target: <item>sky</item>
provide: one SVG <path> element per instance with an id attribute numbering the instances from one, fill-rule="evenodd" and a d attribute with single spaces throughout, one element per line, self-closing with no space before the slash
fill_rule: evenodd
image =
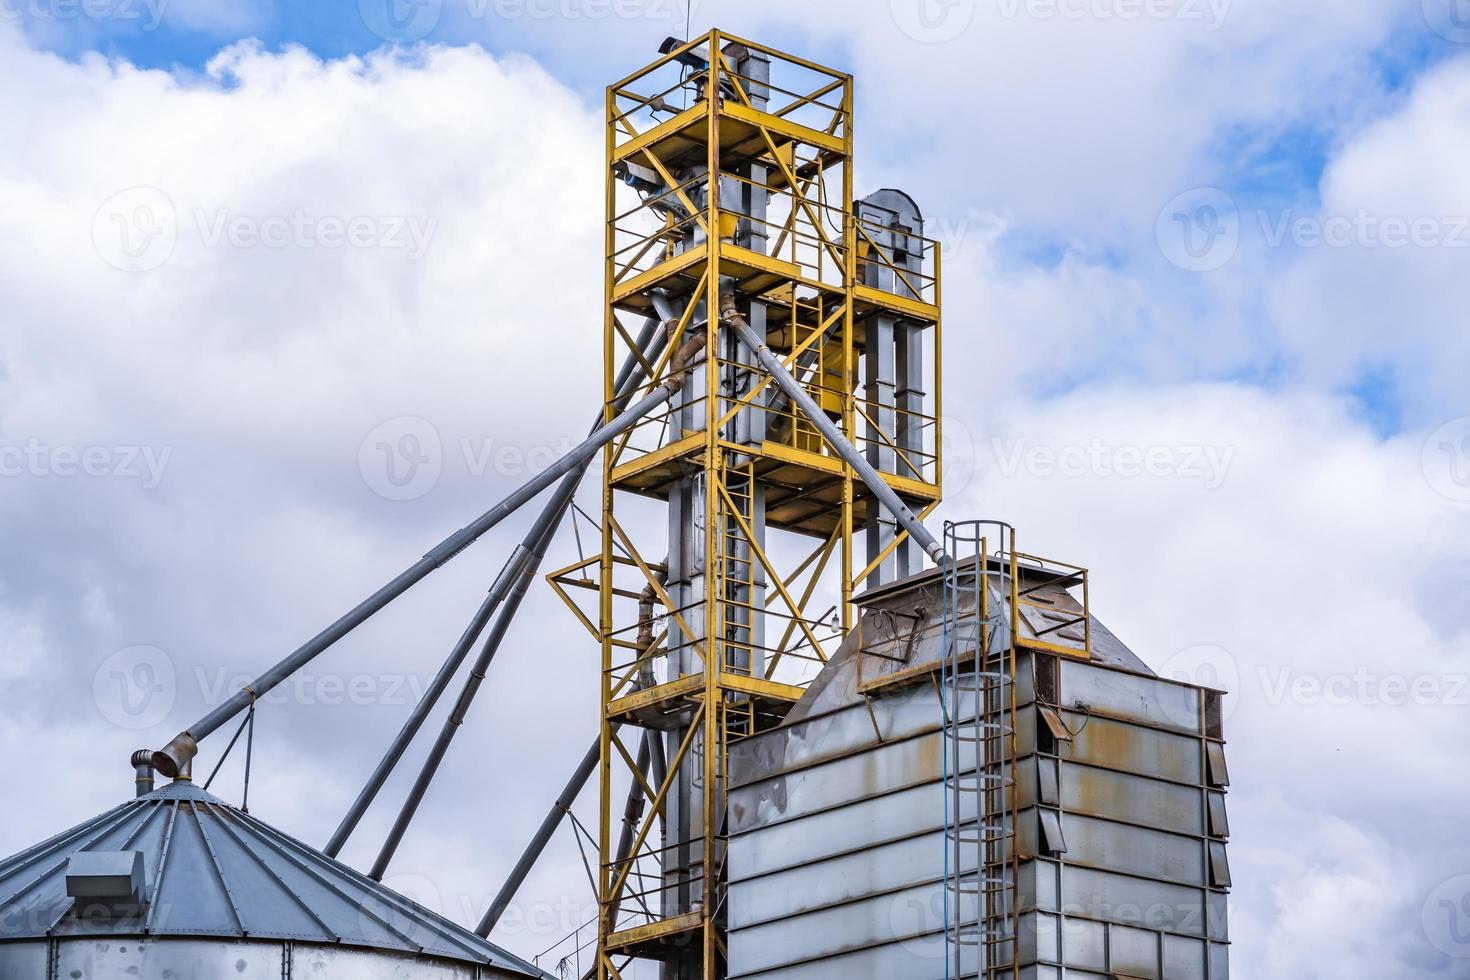
<path id="1" fill-rule="evenodd" d="M 1470 769 L 1462 760 L 1470 723 L 1470 179 L 1470 4 L 1463 0 L 783 0 L 317 0 L 0 0 L 0 488 L 0 752 L 25 766 L 32 804 L 0 811 L 0 853 L 10 853 L 113 805 L 132 791 L 127 753 L 161 743 L 578 440 L 600 394 L 602 86 L 652 59 L 662 38 L 718 26 L 850 71 L 857 77 L 858 192 L 895 185 L 915 196 L 945 250 L 946 518 L 1001 517 L 1017 525 L 1024 549 L 1090 567 L 1093 609 L 1159 673 L 1229 688 L 1232 968 L 1237 978 L 1470 978 Z M 548 588 L 536 586 L 386 881 L 458 920 L 474 923 L 596 729 L 595 651 Z M 324 842 L 531 517 L 519 515 L 345 641 L 256 713 L 253 813 L 310 843 Z M 577 845 L 563 833 L 493 939 L 526 956 L 550 946 L 592 914 Z M 342 856 L 367 866 L 407 785 L 397 776 Z M 242 760 L 230 757 L 212 790 L 238 803 Z M 395 452 L 425 461 L 409 478 L 384 463 Z M 575 559 L 578 543 L 563 534 L 552 558 Z"/>

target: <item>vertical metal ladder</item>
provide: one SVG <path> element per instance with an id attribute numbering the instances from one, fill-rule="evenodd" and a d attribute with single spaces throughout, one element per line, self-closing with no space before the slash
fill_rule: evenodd
<path id="1" fill-rule="evenodd" d="M 1017 859 L 1013 842 L 1016 800 L 1015 689 L 1017 591 L 1014 529 L 996 520 L 945 523 L 944 542 L 948 561 L 943 572 L 943 623 L 940 695 L 944 726 L 944 920 L 946 980 L 974 977 L 990 980 L 1015 973 Z M 998 544 L 992 551 L 990 532 Z"/>

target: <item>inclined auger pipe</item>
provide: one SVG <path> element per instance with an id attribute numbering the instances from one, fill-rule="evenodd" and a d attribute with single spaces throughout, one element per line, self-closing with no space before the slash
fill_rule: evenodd
<path id="1" fill-rule="evenodd" d="M 584 785 L 600 762 L 601 740 L 600 734 L 592 743 L 537 830 L 533 838 L 480 921 L 475 931 L 481 937 L 488 937 L 545 847 Z"/>
<path id="2" fill-rule="evenodd" d="M 666 380 L 549 467 L 471 523 L 452 534 L 422 558 L 269 670 L 181 733 L 153 755 L 154 769 L 173 779 L 197 752 L 197 743 L 321 653 L 419 581 L 451 559 L 535 496 L 569 473 L 591 461 L 595 454 L 673 397 L 682 388 L 689 360 L 703 347 L 706 333 L 699 331 L 674 353 Z"/>
<path id="3" fill-rule="evenodd" d="M 525 553 L 534 548 L 548 526 L 557 526 L 569 507 L 588 464 L 583 464 L 565 477 L 520 545 L 512 555 L 466 629 L 337 828 L 325 849 L 326 854 L 336 857 L 388 778 L 499 605 L 519 578 L 527 581 L 535 570 L 535 563 L 524 563 Z M 649 362 L 657 361 L 667 343 L 667 325 L 651 317 L 646 322 L 635 341 Z M 614 391 L 620 393 L 614 408 L 621 409 L 643 375 L 641 361 L 630 352 L 614 382 Z M 600 411 L 590 428 L 595 434 L 603 418 Z M 518 567 L 519 575 L 512 574 Z"/>
<path id="4" fill-rule="evenodd" d="M 897 495 L 862 454 L 820 408 L 801 384 L 788 373 L 781 361 L 756 334 L 735 307 L 733 294 L 726 293 L 721 296 L 721 317 L 750 349 L 771 378 L 773 383 L 787 395 L 807 419 L 817 428 L 831 448 L 849 465 L 882 505 L 938 565 L 945 565 L 945 553 L 942 545 L 928 530 L 917 516 Z"/>

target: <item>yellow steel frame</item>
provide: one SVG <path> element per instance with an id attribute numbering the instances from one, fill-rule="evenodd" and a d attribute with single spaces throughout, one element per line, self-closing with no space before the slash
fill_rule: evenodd
<path id="1" fill-rule="evenodd" d="M 600 644 L 601 752 L 599 766 L 599 935 L 595 976 L 618 979 L 631 960 L 675 954 L 706 980 L 725 976 L 720 874 L 726 765 L 730 743 L 774 724 L 801 695 L 800 669 L 815 669 L 856 623 L 851 598 L 900 541 L 860 569 L 854 559 L 854 528 L 862 507 L 874 506 L 851 467 L 819 445 L 732 443 L 723 434 L 739 413 L 752 411 L 768 380 L 740 399 L 721 394 L 719 317 L 697 327 L 695 309 L 719 310 L 723 277 L 746 299 L 790 297 L 791 337 L 770 343 L 794 369 L 803 352 L 834 344 L 831 355 L 849 374 L 834 392 L 824 368 L 804 383 L 841 408 L 833 415 L 850 441 L 862 442 L 861 424 L 875 427 L 857 395 L 855 318 L 880 306 L 933 327 L 935 358 L 932 411 L 933 450 L 905 478 L 892 474 L 892 486 L 926 516 L 938 505 L 940 476 L 939 262 L 932 242 L 932 272 L 906 283 L 912 297 L 882 293 L 861 283 L 858 261 L 886 261 L 854 214 L 852 78 L 842 73 L 717 30 L 692 40 L 606 90 L 605 359 L 603 381 L 606 418 L 612 419 L 614 367 L 632 343 L 619 314 L 649 315 L 651 290 L 661 287 L 684 304 L 661 357 L 645 365 L 647 390 L 668 379 L 673 353 L 694 329 L 705 329 L 703 390 L 686 395 L 703 415 L 703 430 L 664 440 L 671 409 L 643 422 L 603 452 L 600 554 L 549 574 L 551 585 Z M 692 911 L 620 923 L 612 915 L 643 887 L 638 867 L 680 772 L 694 765 L 703 794 L 698 905 Z M 633 494 L 658 497 L 672 474 L 701 474 L 705 568 L 704 599 L 677 609 L 648 554 L 662 554 L 662 532 L 642 543 L 632 521 L 619 518 L 619 504 Z M 790 569 L 762 545 L 752 525 L 753 486 L 774 471 L 801 488 L 814 487 L 817 517 L 786 528 L 817 540 Z M 770 176 L 763 193 L 780 194 L 789 212 L 771 226 L 769 254 L 741 247 L 725 234 L 737 218 L 720 204 L 720 178 L 750 182 L 721 164 L 724 153 L 759 161 Z M 656 786 L 639 771 L 617 728 L 622 724 L 688 728 Z M 786 620 L 779 642 L 764 650 L 765 670 L 744 669 L 726 630 L 760 615 Z M 612 791 L 632 779 L 652 801 L 634 835 L 633 858 L 619 863 L 613 851 L 620 830 Z M 672 190 L 661 195 L 662 214 L 644 204 L 620 210 L 616 165 L 624 161 L 649 169 Z M 760 107 L 726 53 L 729 44 L 764 54 L 774 66 Z M 698 672 L 658 679 L 652 670 L 677 646 L 692 651 Z M 837 598 L 837 627 L 824 637 L 810 610 L 823 594 Z M 656 636 L 626 610 L 641 594 L 668 626 Z M 704 177 L 677 182 L 670 161 L 703 152 Z M 708 68 L 667 81 L 683 55 L 709 52 Z M 748 587 L 761 570 L 767 591 L 738 602 L 726 586 Z M 687 227 L 706 232 L 702 241 L 680 252 L 670 243 Z M 597 593 L 596 611 L 584 610 L 571 596 L 574 589 Z M 840 203 L 829 203 L 824 186 L 840 173 Z M 805 81 L 783 89 L 774 65 Z M 801 339 L 794 328 L 802 315 L 811 317 Z M 685 95 L 696 77 L 703 86 L 694 100 Z M 798 311 L 799 294 L 814 298 Z M 675 221 L 676 204 L 688 217 Z"/>

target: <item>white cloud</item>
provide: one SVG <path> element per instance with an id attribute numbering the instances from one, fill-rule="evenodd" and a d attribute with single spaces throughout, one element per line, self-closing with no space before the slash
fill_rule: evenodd
<path id="1" fill-rule="evenodd" d="M 0 622 L 32 670 L 1 693 L 0 749 L 18 754 L 48 732 L 43 768 L 87 762 L 50 805 L 4 825 L 3 852 L 110 806 L 130 785 L 122 757 L 192 719 L 217 671 L 252 673 L 304 639 L 525 475 L 471 466 L 487 440 L 521 449 L 558 445 L 582 432 L 598 386 L 601 114 L 531 62 L 467 48 L 434 48 L 325 62 L 304 51 L 231 45 L 197 78 L 89 56 L 76 65 L 38 53 L 0 24 L 0 84 L 14 93 L 0 150 L 1 444 L 36 443 L 52 465 L 59 449 L 169 454 L 157 488 L 120 473 L 9 477 L 0 507 L 7 534 Z M 1273 355 L 1278 337 L 1255 314 L 1275 273 L 1249 251 L 1196 289 L 1157 274 L 1162 259 L 1115 262 L 1096 243 L 1150 237 L 1158 206 L 1189 182 L 1222 126 L 1288 124 L 1282 109 L 1333 121 L 1372 84 L 1360 60 L 1403 9 L 1362 6 L 1323 18 L 1307 3 L 1236 9 L 1216 35 L 1181 26 L 979 21 L 951 46 L 897 39 L 885 9 L 852 14 L 870 173 L 917 187 L 926 211 L 964 234 L 948 263 L 949 407 L 978 439 L 979 476 L 950 490 L 949 514 L 1014 519 L 1030 549 L 1091 565 L 1100 614 L 1154 664 L 1200 644 L 1223 647 L 1240 679 L 1231 722 L 1237 976 L 1383 976 L 1451 969 L 1418 929 L 1419 905 L 1447 871 L 1470 864 L 1452 820 L 1470 796 L 1454 755 L 1464 724 L 1444 685 L 1466 671 L 1466 514 L 1423 473 L 1425 425 L 1381 442 L 1328 389 L 1367 351 L 1439 380 L 1427 403 L 1448 407 L 1463 340 L 1429 316 L 1455 317 L 1437 255 L 1402 274 L 1425 294 L 1423 314 L 1400 330 L 1376 279 L 1319 252 L 1300 257 L 1276 288 L 1271 318 L 1308 369 L 1276 391 L 1186 382 Z M 395 868 L 430 876 L 449 914 L 470 920 L 507 869 L 596 727 L 591 646 L 545 588 L 536 589 Z M 263 706 L 253 794 L 258 814 L 313 842 L 325 839 L 408 704 L 325 704 Z M 1465 70 L 1451 66 L 1422 81 L 1400 110 L 1345 144 L 1323 185 L 1324 207 L 1459 208 Z M 520 528 L 508 526 L 330 654 L 323 670 L 422 683 L 448 650 Z M 94 704 L 93 671 L 114 651 L 144 643 L 163 649 L 176 675 L 178 704 L 156 729 L 120 733 Z M 430 491 L 406 503 L 382 499 L 360 468 L 364 437 L 401 415 L 427 420 L 441 444 L 442 472 Z M 522 897 L 541 917 L 507 939 L 521 953 L 550 945 L 585 899 L 580 860 L 564 839 Z M 94 240 L 94 228 L 143 235 L 134 206 L 115 223 L 103 205 L 135 187 L 176 232 L 155 269 L 118 270 L 121 238 Z M 346 855 L 364 866 L 408 783 L 395 778 Z M 1028 263 L 1011 243 L 1060 231 L 1077 240 L 1055 263 Z M 1438 682 L 1428 703 L 1386 704 L 1385 675 Z M 421 259 L 382 240 L 398 218 L 431 230 Z M 321 219 L 365 220 L 365 245 L 334 244 Z M 1396 941 L 1348 956 L 1366 915 Z M 1034 446 L 1075 451 L 1076 476 L 1024 454 Z M 899 149 L 903 120 L 937 137 L 917 156 Z M 1103 364 L 1116 384 L 1051 398 Z M 208 242 L 221 212 L 241 230 Z M 237 795 L 239 758 L 216 787 Z M 1142 476 L 1119 449 L 1160 464 Z M 246 242 L 275 228 L 280 247 Z"/>
<path id="2" fill-rule="evenodd" d="M 1151 665 L 1198 664 L 1212 672 L 1188 675 L 1201 683 L 1221 677 L 1233 693 L 1226 726 L 1232 770 L 1233 976 L 1245 977 L 1411 976 L 1415 968 L 1449 969 L 1450 961 L 1430 944 L 1419 924 L 1423 904 L 1440 880 L 1470 867 L 1470 853 L 1452 833 L 1415 815 L 1464 811 L 1470 786 L 1458 753 L 1470 700 L 1470 630 L 1462 619 L 1447 634 L 1437 599 L 1419 591 L 1425 568 L 1459 566 L 1470 556 L 1470 511 L 1438 494 L 1425 474 L 1417 436 L 1380 442 L 1353 419 L 1348 404 L 1305 392 L 1269 394 L 1244 386 L 1201 385 L 1082 392 L 1038 406 L 1016 407 L 980 438 L 978 480 L 944 505 L 951 516 L 999 515 L 1016 523 L 1024 550 L 1090 566 L 1093 610 Z M 1001 466 L 1017 439 L 1064 454 L 1071 447 L 1111 450 L 1161 451 L 1174 465 L 1150 472 L 1119 469 L 1108 462 L 1070 473 Z M 1218 488 L 1183 464 L 1202 447 L 1229 461 Z"/>

